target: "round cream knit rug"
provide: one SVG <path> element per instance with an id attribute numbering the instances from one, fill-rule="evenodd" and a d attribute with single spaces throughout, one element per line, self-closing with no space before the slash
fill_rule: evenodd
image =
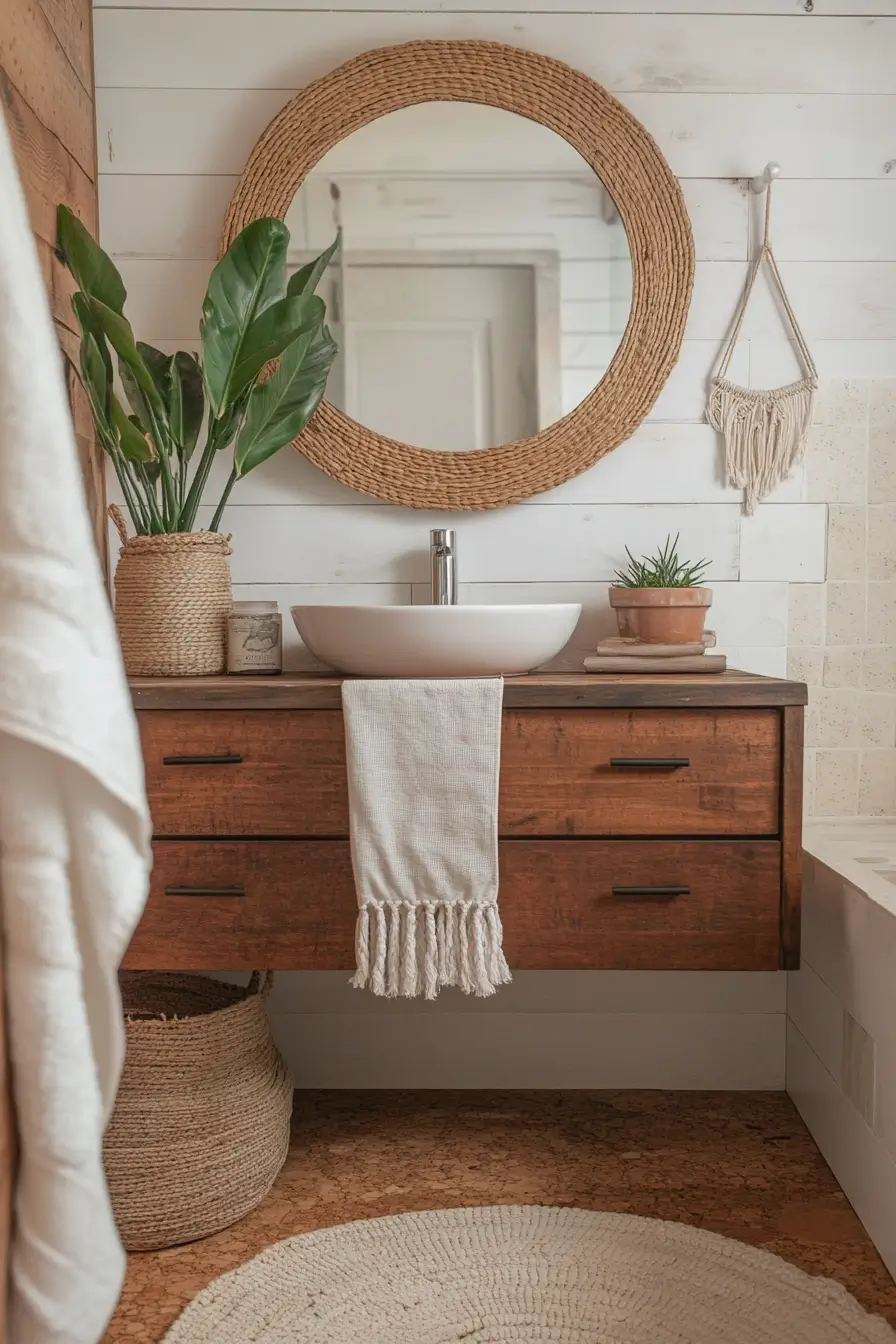
<path id="1" fill-rule="evenodd" d="M 552 1344 L 816 1344 L 894 1344 L 896 1335 L 881 1318 L 869 1316 L 839 1284 L 805 1274 L 776 1256 L 717 1235 L 678 1224 L 625 1215 L 535 1206 L 500 1206 L 415 1213 L 348 1224 L 284 1240 L 210 1285 L 191 1304 L 165 1337 L 165 1344 L 473 1344 L 503 1344 L 507 1341 L 546 1341 Z"/>

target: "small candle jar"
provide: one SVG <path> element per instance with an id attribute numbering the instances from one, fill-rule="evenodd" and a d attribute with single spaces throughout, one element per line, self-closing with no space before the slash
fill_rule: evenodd
<path id="1" fill-rule="evenodd" d="M 228 622 L 227 655 L 227 670 L 230 675 L 276 675 L 282 672 L 282 619 L 275 601 L 242 601 L 233 603 Z"/>

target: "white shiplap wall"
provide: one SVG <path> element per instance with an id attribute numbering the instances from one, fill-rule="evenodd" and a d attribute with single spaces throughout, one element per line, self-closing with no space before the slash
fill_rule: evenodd
<path id="1" fill-rule="evenodd" d="M 638 550 L 678 530 L 688 551 L 712 556 L 719 640 L 742 667 L 784 673 L 789 585 L 824 581 L 827 502 L 812 461 L 750 520 L 720 481 L 716 444 L 701 420 L 706 379 L 736 302 L 759 225 L 760 204 L 745 193 L 743 180 L 777 158 L 784 169 L 775 197 L 774 241 L 786 280 L 825 380 L 896 377 L 896 0 L 816 0 L 811 14 L 802 0 L 485 0 L 348 0 L 323 6 L 290 0 L 116 0 L 95 14 L 101 232 L 127 279 L 130 317 L 142 338 L 173 346 L 192 340 L 226 202 L 258 134 L 296 89 L 370 46 L 423 37 L 487 38 L 523 46 L 566 60 L 610 88 L 651 131 L 682 183 L 693 221 L 698 258 L 695 294 L 681 360 L 647 422 L 630 441 L 586 475 L 537 501 L 493 515 L 460 515 L 465 600 L 582 599 L 587 609 L 570 661 L 605 627 L 604 587 L 625 543 Z M 449 998 L 434 1007 L 371 1004 L 329 976 L 282 977 L 276 1000 L 278 1030 L 302 1085 L 783 1086 L 783 988 L 779 976 L 526 975 L 486 1008 Z M 253 587 L 290 600 L 409 601 L 427 577 L 427 530 L 441 518 L 393 509 L 347 491 L 286 453 L 246 481 L 227 517 L 235 541 L 234 576 L 242 597 Z M 758 386 L 787 381 L 794 366 L 774 308 L 764 293 L 750 313 L 733 376 Z M 839 451 L 836 422 L 821 435 L 825 462 Z M 590 388 L 584 349 L 581 396 Z"/>

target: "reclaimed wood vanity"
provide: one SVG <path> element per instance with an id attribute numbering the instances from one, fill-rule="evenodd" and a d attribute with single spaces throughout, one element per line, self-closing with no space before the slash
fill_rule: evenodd
<path id="1" fill-rule="evenodd" d="M 502 916 L 510 967 L 533 969 L 660 969 L 765 970 L 798 965 L 801 868 L 802 719 L 807 687 L 798 683 L 730 671 L 726 675 L 618 677 L 542 673 L 505 682 L 499 818 Z M 140 679 L 131 683 L 142 739 L 154 833 L 154 869 L 148 905 L 124 964 L 144 969 L 352 969 L 355 913 L 339 677 L 287 674 L 280 678 Z"/>

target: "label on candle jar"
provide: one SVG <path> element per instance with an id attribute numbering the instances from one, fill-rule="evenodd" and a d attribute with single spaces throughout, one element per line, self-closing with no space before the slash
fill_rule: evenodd
<path id="1" fill-rule="evenodd" d="M 228 622 L 227 668 L 229 674 L 258 675 L 273 675 L 282 671 L 282 618 L 274 602 L 236 602 L 233 606 Z"/>

